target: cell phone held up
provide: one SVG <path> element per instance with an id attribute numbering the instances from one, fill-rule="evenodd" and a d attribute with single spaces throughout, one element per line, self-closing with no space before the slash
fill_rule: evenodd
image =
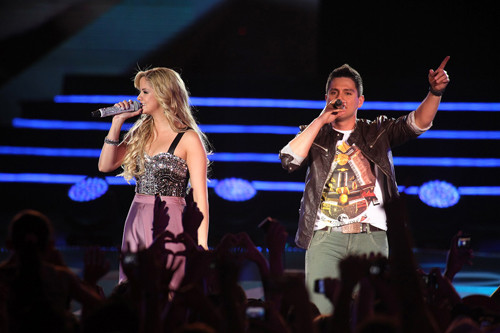
<path id="1" fill-rule="evenodd" d="M 424 283 L 426 284 L 428 288 L 435 290 L 438 287 L 437 280 L 435 273 L 434 274 L 433 272 L 423 276 Z"/>
<path id="2" fill-rule="evenodd" d="M 137 254 L 135 253 L 128 253 L 124 255 L 123 260 L 123 264 L 129 266 L 136 266 L 139 264 Z"/>
<path id="3" fill-rule="evenodd" d="M 246 309 L 246 317 L 249 319 L 260 320 L 264 320 L 266 317 L 266 311 L 264 307 L 260 306 L 248 306 Z"/>
<path id="4" fill-rule="evenodd" d="M 316 281 L 315 279 L 314 292 L 317 293 L 323 294 L 325 293 L 324 280 L 325 279 L 317 279 Z"/>
<path id="5" fill-rule="evenodd" d="M 471 237 L 468 235 L 463 235 L 459 237 L 458 236 L 457 245 L 458 249 L 462 249 L 466 250 L 471 248 Z"/>

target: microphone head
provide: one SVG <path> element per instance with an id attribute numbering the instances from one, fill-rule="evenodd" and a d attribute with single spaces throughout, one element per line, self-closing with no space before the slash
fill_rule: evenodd
<path id="1" fill-rule="evenodd" d="M 100 110 L 96 110 L 96 111 L 91 112 L 91 116 L 95 118 L 97 118 L 101 117 L 101 112 Z"/>
<path id="2" fill-rule="evenodd" d="M 142 106 L 142 104 L 138 101 L 134 100 L 134 102 L 133 100 L 131 106 L 133 109 L 133 111 L 135 111 L 139 110 Z"/>
<path id="3" fill-rule="evenodd" d="M 343 103 L 341 99 L 337 99 L 334 103 L 333 105 L 334 109 L 340 109 L 343 105 Z"/>

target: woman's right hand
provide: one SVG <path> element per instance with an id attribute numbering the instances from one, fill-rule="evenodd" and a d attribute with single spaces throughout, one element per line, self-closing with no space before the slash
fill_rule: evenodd
<path id="1" fill-rule="evenodd" d="M 113 119 L 119 119 L 124 121 L 127 119 L 140 115 L 142 112 L 142 106 L 140 109 L 136 111 L 126 112 L 120 113 L 113 116 Z M 125 109 L 129 109 L 133 103 L 132 100 L 124 100 L 120 102 L 119 102 L 114 105 L 115 107 L 119 107 L 125 110 Z"/>

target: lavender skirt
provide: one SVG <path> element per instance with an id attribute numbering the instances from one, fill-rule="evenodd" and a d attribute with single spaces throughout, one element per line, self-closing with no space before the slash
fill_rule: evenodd
<path id="1" fill-rule="evenodd" d="M 132 202 L 125 222 L 121 250 L 125 253 L 129 248 L 132 252 L 149 247 L 153 241 L 153 225 L 154 215 L 155 197 L 151 195 L 136 194 Z M 158 224 L 163 230 L 156 230 L 155 234 L 166 229 L 176 235 L 183 233 L 182 216 L 186 203 L 184 198 L 180 197 L 162 196 L 161 200 L 166 203 L 168 209 L 167 214 L 155 227 L 158 229 Z M 173 277 L 170 286 L 172 290 L 176 290 L 182 281 L 185 269 L 185 257 L 168 255 L 167 267 L 171 267 L 173 259 L 174 267 L 180 265 Z M 186 250 L 184 244 L 180 243 L 166 243 L 165 248 L 175 253 Z M 119 284 L 127 279 L 120 262 L 119 273 Z"/>

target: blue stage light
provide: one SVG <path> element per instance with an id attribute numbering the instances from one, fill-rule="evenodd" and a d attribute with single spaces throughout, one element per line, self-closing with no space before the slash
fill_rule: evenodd
<path id="1" fill-rule="evenodd" d="M 216 124 L 212 125 L 208 124 L 201 124 L 200 129 L 205 133 L 236 134 L 264 134 L 287 135 L 296 135 L 299 130 L 299 126 L 290 126 L 268 125 L 242 125 L 220 124 Z"/>
<path id="2" fill-rule="evenodd" d="M 35 183 L 58 184 L 73 184 L 87 178 L 83 175 L 46 174 L 40 173 L 0 173 L 0 183 Z M 264 181 L 254 180 L 249 182 L 256 191 L 296 192 L 302 192 L 304 189 L 304 182 L 286 182 Z M 482 196 L 500 196 L 500 186 L 464 186 L 457 189 L 459 196 L 477 195 Z M 123 177 L 107 176 L 105 179 L 108 185 L 127 186 L 135 186 L 135 180 L 133 179 L 128 183 Z M 416 186 L 406 186 L 398 185 L 399 192 L 403 192 L 409 195 L 418 195 L 420 192 L 420 187 Z M 212 179 L 206 184 L 210 188 L 214 188 L 221 182 L 216 179 Z"/>
<path id="3" fill-rule="evenodd" d="M 466 167 L 495 168 L 500 167 L 500 158 L 465 158 L 443 157 L 394 157 L 394 164 L 397 166 L 424 166 L 447 167 Z M 100 149 L 74 148 L 58 148 L 36 147 L 0 146 L 0 155 L 17 155 L 38 156 L 69 157 L 98 158 L 101 151 Z M 278 153 L 229 152 L 220 152 L 209 155 L 209 159 L 214 162 L 231 162 L 235 163 L 242 162 L 269 163 L 280 163 Z"/>
<path id="4" fill-rule="evenodd" d="M 460 195 L 474 195 L 495 196 L 500 196 L 500 186 L 470 186 L 466 187 L 459 187 L 458 190 Z"/>
<path id="5" fill-rule="evenodd" d="M 49 130 L 97 130 L 108 131 L 110 127 L 110 122 L 73 121 L 61 120 L 37 119 L 13 118 L 12 125 L 15 128 L 25 128 Z M 260 125 L 244 125 L 222 124 L 201 124 L 200 128 L 204 133 L 211 134 L 263 134 L 286 135 L 294 135 L 298 133 L 298 126 Z M 500 140 L 500 131 L 490 131 L 428 130 L 417 138 L 420 139 L 440 139 L 463 140 Z M 132 127 L 133 123 L 125 123 L 122 127 L 122 131 L 127 131 Z"/>
<path id="6" fill-rule="evenodd" d="M 399 185 L 398 188 L 399 192 L 403 192 L 408 195 L 418 195 L 419 193 L 420 188 L 417 186 L 403 186 Z"/>
<path id="7" fill-rule="evenodd" d="M 280 163 L 279 156 L 277 153 L 261 153 L 241 152 L 237 153 L 225 152 L 218 152 L 220 153 L 215 153 L 209 156 L 210 161 L 217 162 L 245 162 L 268 163 Z"/>
<path id="8" fill-rule="evenodd" d="M 463 140 L 500 140 L 500 131 L 481 131 L 459 130 L 428 130 L 418 137 L 420 139 L 440 139 Z"/>
<path id="9" fill-rule="evenodd" d="M 444 181 L 437 180 L 433 180 L 425 183 L 421 186 L 419 192 L 419 196 L 420 200 L 426 204 L 432 207 L 439 208 L 447 208 L 455 205 L 460 199 L 460 195 L 456 187 L 451 184 Z"/>
<path id="10" fill-rule="evenodd" d="M 0 173 L 0 182 L 13 183 L 30 183 L 53 184 L 73 184 L 85 178 L 85 176 L 81 175 L 55 174 L 39 173 Z"/>
<path id="11" fill-rule="evenodd" d="M 74 201 L 81 202 L 86 202 L 94 200 L 100 197 L 106 193 L 109 187 L 107 183 L 103 178 L 95 177 L 87 177 L 72 185 L 68 192 L 68 196 Z"/>
<path id="12" fill-rule="evenodd" d="M 295 192 L 302 192 L 305 186 L 303 182 L 287 182 L 265 181 L 259 181 L 255 180 L 251 182 L 254 188 L 259 191 L 272 191 Z"/>
<path id="13" fill-rule="evenodd" d="M 495 168 L 500 167 L 500 158 L 471 158 L 449 157 L 393 157 L 394 165 L 399 166 L 415 166 L 438 167 L 472 167 L 491 168 Z"/>
<path id="14" fill-rule="evenodd" d="M 202 107 L 222 107 L 245 108 L 255 108 L 259 107 L 268 108 L 284 108 L 307 109 L 322 109 L 325 105 L 325 100 L 302 100 L 280 99 L 244 98 L 210 97 L 190 97 L 190 105 Z M 59 103 L 80 103 L 103 104 L 113 104 L 121 100 L 135 100 L 137 96 L 133 95 L 58 95 L 54 97 L 54 102 Z M 441 102 L 439 109 L 441 111 L 471 111 L 494 112 L 500 111 L 500 103 L 452 102 Z M 362 108 L 364 110 L 401 111 L 414 111 L 420 104 L 420 102 L 403 102 L 381 101 L 365 101 Z"/>
<path id="15" fill-rule="evenodd" d="M 250 199 L 254 197 L 257 192 L 250 182 L 246 180 L 237 178 L 229 178 L 219 181 L 215 186 L 215 191 L 218 196 L 226 200 L 231 201 L 245 201 Z"/>
<path id="16" fill-rule="evenodd" d="M 108 131 L 111 125 L 111 122 L 87 121 L 76 121 L 62 120 L 40 119 L 13 118 L 12 123 L 13 128 L 29 128 L 33 129 L 54 130 L 97 130 Z M 122 131 L 127 131 L 134 125 L 131 123 L 124 123 L 122 127 Z"/>
<path id="17" fill-rule="evenodd" d="M 40 147 L 30 147 L 8 146 L 0 146 L 0 155 L 18 155 L 35 156 L 58 157 L 70 157 L 93 158 L 98 158 L 100 155 L 100 149 L 74 148 L 62 148 Z"/>
<path id="18" fill-rule="evenodd" d="M 127 100 L 136 100 L 137 96 L 133 95 L 57 95 L 53 98 L 55 103 L 76 103 L 81 104 L 85 103 L 90 104 L 114 104 L 118 101 Z"/>

